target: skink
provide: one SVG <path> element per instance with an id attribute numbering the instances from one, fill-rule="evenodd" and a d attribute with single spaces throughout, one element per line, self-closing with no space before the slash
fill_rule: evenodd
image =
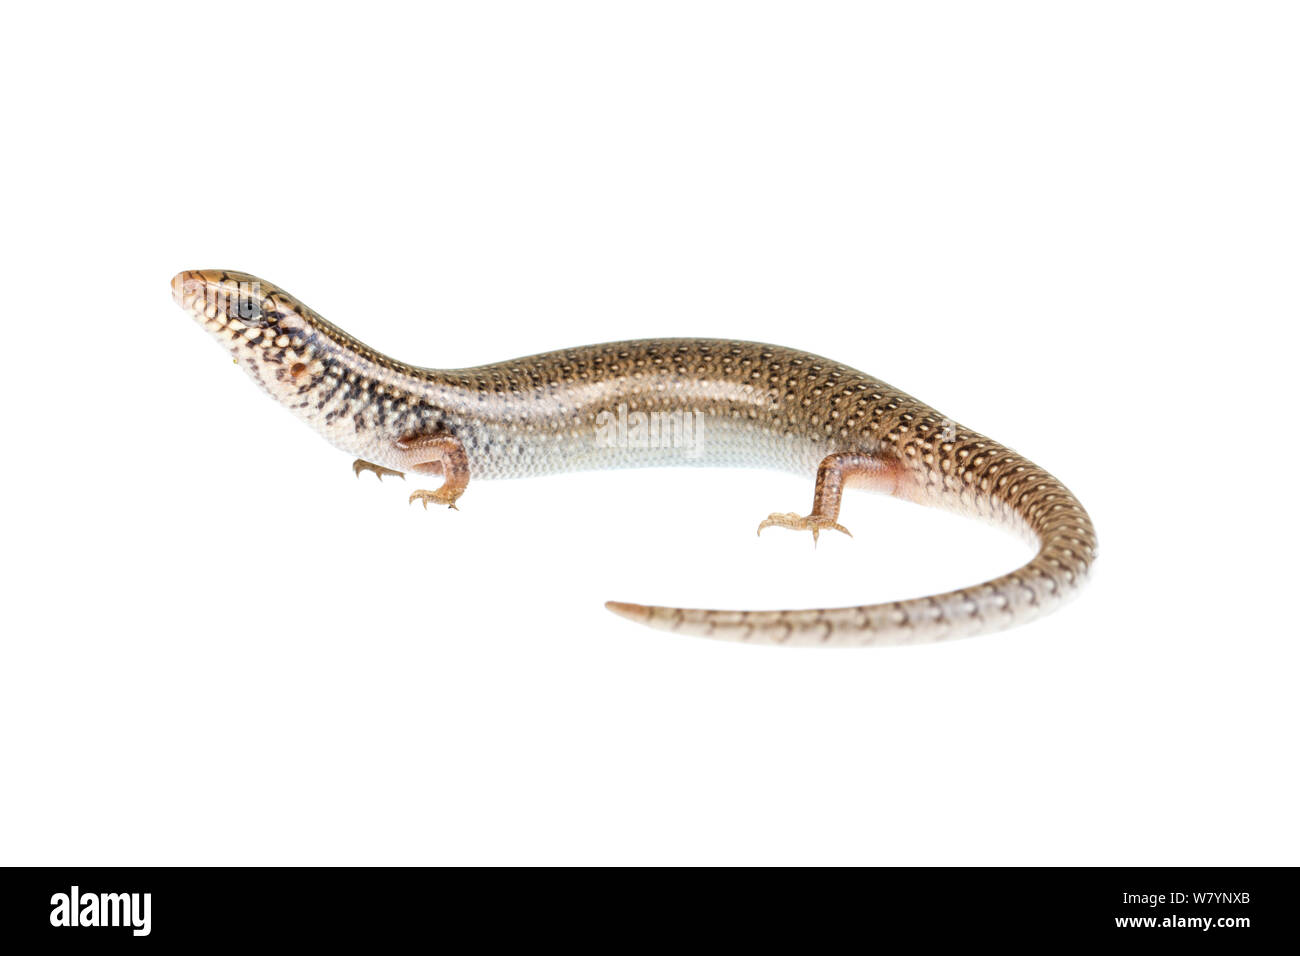
<path id="1" fill-rule="evenodd" d="M 758 526 L 811 531 L 846 531 L 838 522 L 841 494 L 846 487 L 861 487 L 1007 524 L 1036 543 L 1038 552 L 1025 566 L 979 585 L 928 597 L 852 607 L 760 611 L 687 609 L 609 601 L 605 607 L 631 620 L 666 630 L 749 642 L 825 646 L 892 645 L 970 636 L 1026 622 L 1061 605 L 1083 586 L 1096 555 L 1096 536 L 1087 512 L 1061 481 L 1028 460 L 877 379 L 825 358 L 781 346 L 713 339 L 637 340 L 579 347 L 469 368 L 442 370 L 407 365 L 365 346 L 278 287 L 243 272 L 183 271 L 172 280 L 173 298 L 213 335 L 260 386 L 339 448 L 356 457 L 354 472 L 440 476 L 438 488 L 414 491 L 409 500 L 455 506 L 470 480 L 526 476 L 582 469 L 672 465 L 721 465 L 778 468 L 816 477 L 810 513 L 773 513 Z"/>

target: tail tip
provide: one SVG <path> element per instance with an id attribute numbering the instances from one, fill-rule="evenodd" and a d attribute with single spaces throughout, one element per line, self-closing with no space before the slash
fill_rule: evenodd
<path id="1" fill-rule="evenodd" d="M 645 623 L 650 615 L 649 607 L 633 603 L 614 601 L 606 601 L 604 606 L 608 610 L 624 618 L 640 623 Z"/>

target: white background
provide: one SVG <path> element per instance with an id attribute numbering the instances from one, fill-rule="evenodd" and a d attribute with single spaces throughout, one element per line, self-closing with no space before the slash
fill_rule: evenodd
<path id="1" fill-rule="evenodd" d="M 1297 27 L 1287 4 L 814 4 L 656 3 L 29 5 L 8 12 L 3 45 L 4 608 L 0 654 L 0 862 L 29 864 L 476 863 L 1296 864 L 1296 559 Z M 1102 547 L 1095 580 L 1076 602 L 1048 619 L 1001 635 L 920 649 L 849 653 L 753 648 L 643 630 L 602 610 L 604 599 L 766 608 L 890 600 L 978 582 L 1025 560 L 1022 544 L 987 526 L 880 497 L 853 495 L 842 514 L 855 539 L 753 532 L 768 511 L 806 510 L 813 480 L 766 472 L 665 470 L 472 483 L 458 513 L 407 506 L 412 483 L 353 476 L 348 460 L 267 400 L 170 300 L 169 278 L 182 268 L 244 269 L 283 286 L 367 342 L 408 361 L 445 368 L 626 336 L 733 336 L 799 346 L 865 369 L 1027 454 L 1068 483 L 1094 515 Z"/>

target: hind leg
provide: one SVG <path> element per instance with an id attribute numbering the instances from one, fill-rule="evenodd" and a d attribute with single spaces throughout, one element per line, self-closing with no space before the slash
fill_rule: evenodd
<path id="1" fill-rule="evenodd" d="M 758 527 L 759 535 L 765 527 L 773 526 L 796 530 L 811 530 L 815 544 L 821 530 L 835 530 L 853 536 L 838 521 L 842 491 L 850 485 L 891 494 L 896 493 L 902 474 L 901 463 L 894 459 L 887 459 L 865 453 L 846 452 L 828 455 L 818 466 L 812 512 L 806 516 L 793 513 L 772 513 Z"/>

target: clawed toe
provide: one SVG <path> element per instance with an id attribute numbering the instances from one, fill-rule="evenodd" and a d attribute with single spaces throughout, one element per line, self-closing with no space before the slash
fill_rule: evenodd
<path id="1" fill-rule="evenodd" d="M 792 513 L 772 513 L 760 523 L 757 530 L 757 534 L 761 537 L 761 533 L 766 527 L 776 526 L 788 528 L 797 528 L 802 516 Z"/>
<path id="2" fill-rule="evenodd" d="M 758 527 L 758 535 L 767 527 L 774 526 L 795 530 L 807 530 L 812 532 L 815 545 L 817 541 L 821 530 L 835 530 L 852 537 L 851 531 L 828 517 L 820 515 L 812 515 L 802 516 L 795 513 L 771 513 Z"/>
<path id="3" fill-rule="evenodd" d="M 396 476 L 404 480 L 405 476 L 402 472 L 386 468 L 361 459 L 356 459 L 352 465 L 355 476 L 359 478 L 362 471 L 369 471 L 375 473 L 381 483 L 385 475 L 389 475 Z"/>
<path id="4" fill-rule="evenodd" d="M 419 500 L 426 511 L 430 500 L 436 504 L 444 504 L 452 510 L 459 510 L 455 502 L 458 495 L 450 494 L 441 488 L 436 490 L 417 490 L 408 497 L 408 504 Z"/>

